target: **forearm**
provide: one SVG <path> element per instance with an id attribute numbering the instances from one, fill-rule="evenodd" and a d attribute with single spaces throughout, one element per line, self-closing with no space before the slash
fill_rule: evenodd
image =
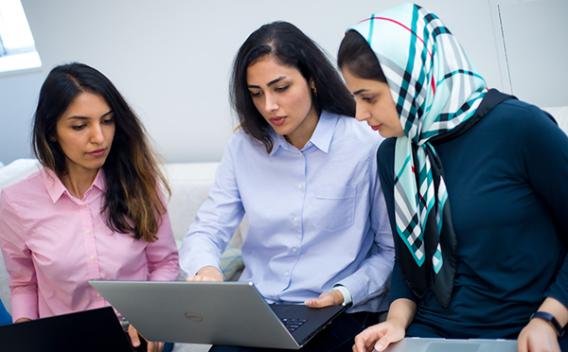
<path id="1" fill-rule="evenodd" d="M 416 303 L 411 300 L 404 298 L 400 298 L 392 302 L 389 308 L 387 317 L 387 321 L 390 321 L 401 327 L 405 329 L 409 326 L 413 319 L 416 311 Z"/>
<path id="2" fill-rule="evenodd" d="M 393 267 L 394 259 L 394 249 L 389 241 L 391 237 L 390 233 L 379 234 L 385 243 L 375 242 L 368 257 L 361 263 L 359 268 L 355 272 L 336 283 L 347 288 L 352 296 L 353 305 L 356 306 L 382 294 L 384 294 L 388 288 Z M 387 238 L 386 242 L 383 238 Z"/>
<path id="3" fill-rule="evenodd" d="M 179 274 L 179 261 L 178 257 L 177 252 L 172 253 L 161 261 L 152 265 L 152 270 L 150 271 L 149 278 L 150 281 L 173 281 L 177 279 Z"/>
<path id="4" fill-rule="evenodd" d="M 568 309 L 560 302 L 554 298 L 548 297 L 543 302 L 537 311 L 542 311 L 547 312 L 553 315 L 561 326 L 564 327 L 568 322 Z"/>
<path id="5" fill-rule="evenodd" d="M 11 296 L 12 318 L 17 321 L 23 318 L 30 319 L 35 319 L 39 318 L 38 300 L 37 287 L 34 285 L 30 285 L 26 287 L 19 287 L 11 289 Z"/>
<path id="6" fill-rule="evenodd" d="M 210 239 L 208 235 L 201 233 L 193 234 L 185 238 L 180 249 L 180 264 L 182 269 L 186 275 L 194 275 L 202 268 L 207 266 L 220 267 L 221 248 Z"/>

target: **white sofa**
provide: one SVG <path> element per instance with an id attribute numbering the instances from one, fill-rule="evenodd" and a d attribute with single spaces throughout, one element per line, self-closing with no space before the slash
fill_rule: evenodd
<path id="1" fill-rule="evenodd" d="M 206 198 L 214 177 L 218 163 L 213 162 L 209 163 L 176 163 L 164 164 L 164 170 L 172 190 L 172 195 L 169 201 L 168 208 L 174 235 L 179 246 L 199 207 Z M 39 168 L 39 163 L 34 159 L 20 159 L 0 168 L 0 190 L 5 187 L 24 178 Z M 238 267 L 242 228 L 247 225 L 243 224 L 238 230 L 224 255 L 222 262 L 224 269 L 230 270 L 224 274 L 230 277 L 235 275 Z M 10 306 L 8 280 L 3 259 L 0 251 L 0 297 L 8 310 L 10 310 Z M 174 351 L 179 352 L 204 352 L 209 349 L 209 345 L 176 344 Z"/>

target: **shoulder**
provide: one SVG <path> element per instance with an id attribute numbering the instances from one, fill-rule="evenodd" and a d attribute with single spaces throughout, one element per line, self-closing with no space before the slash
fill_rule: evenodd
<path id="1" fill-rule="evenodd" d="M 338 149 L 347 150 L 354 155 L 359 155 L 374 159 L 378 148 L 384 138 L 375 132 L 365 123 L 359 121 L 352 117 L 348 116 L 337 115 L 337 122 L 334 133 L 332 142 L 333 148 L 336 152 Z"/>
<path id="2" fill-rule="evenodd" d="M 232 155 L 247 155 L 254 151 L 262 151 L 266 154 L 266 150 L 263 144 L 246 133 L 242 128 L 238 128 L 233 134 L 229 140 L 225 148 L 224 154 L 231 156 Z"/>
<path id="3" fill-rule="evenodd" d="M 384 139 L 377 133 L 372 130 L 366 123 L 356 120 L 354 117 L 341 115 L 336 115 L 338 119 L 336 127 L 335 136 L 342 136 L 361 142 L 367 142 L 377 144 Z"/>
<path id="4" fill-rule="evenodd" d="M 23 179 L 3 188 L 1 191 L 4 197 L 16 199 L 24 199 L 30 196 L 39 192 L 45 193 L 45 187 L 43 171 L 39 169 Z"/>
<path id="5" fill-rule="evenodd" d="M 46 197 L 48 196 L 46 191 L 43 172 L 42 170 L 38 170 L 25 178 L 0 190 L 0 209 L 2 212 L 7 211 L 16 211 L 19 209 L 35 208 L 42 197 Z"/>
<path id="6" fill-rule="evenodd" d="M 511 129 L 515 129 L 519 131 L 542 127 L 547 128 L 557 128 L 557 125 L 553 117 L 538 107 L 523 101 L 512 99 L 508 99 L 494 107 L 483 120 L 485 120 L 490 126 L 494 125 L 501 126 Z"/>
<path id="7" fill-rule="evenodd" d="M 539 146 L 548 145 L 560 145 L 564 146 L 566 143 L 566 134 L 560 128 L 552 116 L 536 106 L 519 100 L 509 99 L 499 104 L 484 117 L 478 124 L 484 136 L 488 138 L 498 139 L 507 142 L 513 149 L 522 144 L 522 149 L 526 151 L 538 150 Z"/>
<path id="8" fill-rule="evenodd" d="M 226 152 L 230 151 L 231 152 L 251 150 L 263 150 L 266 154 L 266 150 L 264 144 L 254 138 L 248 134 L 241 128 L 239 127 L 231 136 L 226 146 L 225 151 Z"/>

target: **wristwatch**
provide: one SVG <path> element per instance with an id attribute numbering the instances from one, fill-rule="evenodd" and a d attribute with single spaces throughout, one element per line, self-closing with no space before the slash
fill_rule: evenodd
<path id="1" fill-rule="evenodd" d="M 559 323 L 555 317 L 550 313 L 543 311 L 536 311 L 531 315 L 530 320 L 534 318 L 538 318 L 546 321 L 553 327 L 556 332 L 558 336 L 563 336 L 565 331 L 564 330 L 564 329 Z"/>

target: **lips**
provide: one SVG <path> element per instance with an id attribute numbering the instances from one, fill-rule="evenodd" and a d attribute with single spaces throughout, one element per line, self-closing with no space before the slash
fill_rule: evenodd
<path id="1" fill-rule="evenodd" d="M 382 124 L 378 124 L 376 125 L 370 125 L 370 126 L 374 131 L 378 131 L 381 128 Z"/>
<path id="2" fill-rule="evenodd" d="M 282 126 L 285 122 L 286 117 L 274 117 L 269 119 L 270 123 L 275 126 Z"/>
<path id="3" fill-rule="evenodd" d="M 105 155 L 107 149 L 105 148 L 101 148 L 103 149 L 94 150 L 96 151 L 88 152 L 87 154 L 94 157 L 100 157 Z"/>

